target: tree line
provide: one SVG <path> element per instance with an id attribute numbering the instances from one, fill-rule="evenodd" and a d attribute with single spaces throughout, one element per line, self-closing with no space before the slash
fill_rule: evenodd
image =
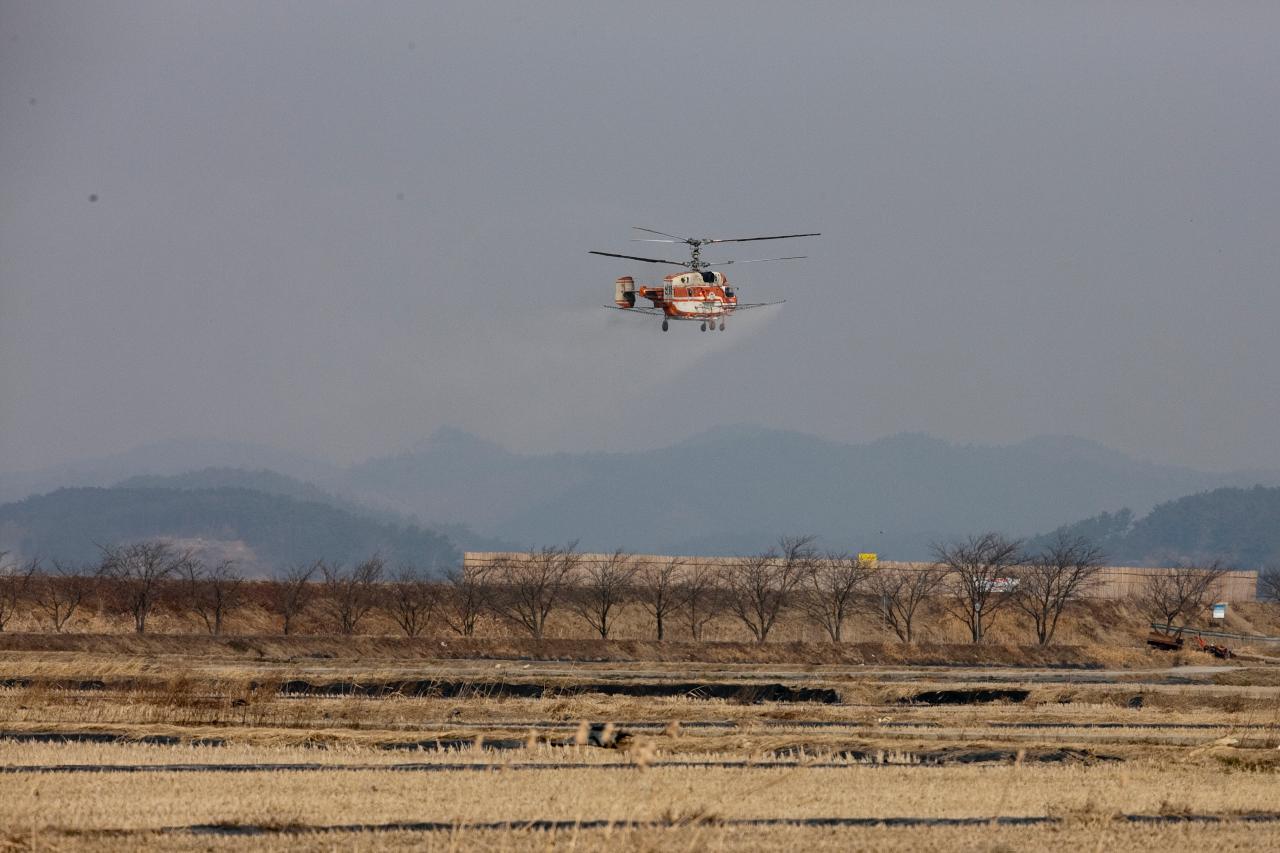
<path id="1" fill-rule="evenodd" d="M 1093 590 L 1106 560 L 1101 550 L 1085 538 L 1062 534 L 1028 553 L 1021 541 L 987 533 L 934 546 L 933 562 L 914 567 L 879 567 L 849 555 L 818 551 L 810 537 L 785 537 L 774 548 L 724 564 L 674 558 L 660 562 L 642 561 L 621 550 L 601 558 L 585 558 L 573 544 L 541 548 L 438 574 L 408 564 L 391 568 L 378 554 L 349 565 L 321 560 L 293 565 L 268 581 L 249 581 L 230 560 L 209 564 L 165 541 L 147 541 L 103 547 L 100 561 L 90 565 L 8 561 L 0 552 L 0 632 L 21 612 L 59 633 L 88 605 L 130 622 L 138 634 L 146 633 L 157 610 L 190 616 L 212 635 L 224 634 L 229 617 L 254 603 L 272 615 L 282 635 L 296 634 L 303 619 L 335 635 L 357 635 L 379 614 L 409 638 L 445 630 L 469 638 L 486 619 L 498 620 L 538 640 L 546 636 L 553 615 L 572 612 L 600 639 L 610 639 L 623 613 L 638 609 L 648 616 L 656 641 L 680 637 L 701 641 L 711 620 L 730 616 L 758 643 L 766 643 L 781 619 L 799 617 L 815 625 L 833 644 L 846 641 L 849 622 L 858 614 L 880 620 L 903 643 L 912 643 L 927 602 L 956 619 L 975 644 L 983 641 L 1003 613 L 1020 613 L 1030 625 L 1037 645 L 1052 644 L 1063 614 Z M 1226 569 L 1214 562 L 1147 574 L 1135 600 L 1154 622 L 1188 624 L 1201 614 Z M 1280 569 L 1261 574 L 1260 593 L 1280 601 Z"/>

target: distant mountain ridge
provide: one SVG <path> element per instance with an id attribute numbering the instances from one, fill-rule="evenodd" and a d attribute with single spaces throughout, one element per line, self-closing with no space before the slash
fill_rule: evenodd
<path id="1" fill-rule="evenodd" d="M 1130 510 L 1102 514 L 1065 526 L 1030 541 L 1029 546 L 1034 549 L 1058 534 L 1086 537 L 1103 549 L 1111 562 L 1135 565 L 1169 565 L 1219 560 L 1232 567 L 1249 569 L 1280 565 L 1280 489 L 1256 486 L 1252 488 L 1222 488 L 1186 496 L 1157 505 L 1149 514 L 1136 520 Z"/>
<path id="2" fill-rule="evenodd" d="M 997 529 L 1016 535 L 1044 530 L 1108 507 L 1130 506 L 1143 511 L 1162 501 L 1215 487 L 1280 481 L 1279 473 L 1212 473 L 1136 460 L 1100 444 L 1070 437 L 1041 437 L 1006 446 L 957 445 L 922 434 L 903 433 L 860 445 L 842 444 L 808 434 L 734 425 L 706 432 L 651 452 L 520 455 L 455 430 L 439 432 L 413 452 L 371 460 L 348 469 L 345 480 L 354 495 L 376 495 L 401 510 L 427 519 L 466 520 L 478 529 L 530 544 L 578 540 L 583 547 L 700 554 L 764 548 L 784 533 L 814 533 L 828 546 L 873 550 L 905 559 L 925 558 L 933 541 L 980 530 Z"/>
<path id="3" fill-rule="evenodd" d="M 442 569 L 456 564 L 461 554 L 445 536 L 416 526 L 381 523 L 328 504 L 226 486 L 194 489 L 85 487 L 64 489 L 0 506 L 0 548 L 24 558 L 39 557 L 80 563 L 97 561 L 102 555 L 99 546 L 158 537 L 203 543 L 234 551 L 250 569 L 263 570 L 320 559 L 348 563 L 379 553 L 393 566 L 403 561 L 425 568 Z"/>
<path id="4" fill-rule="evenodd" d="M 291 498 L 299 501 L 327 504 L 359 517 L 368 519 L 383 525 L 429 527 L 416 517 L 359 501 L 325 490 L 314 484 L 265 469 L 251 470 L 220 467 L 212 467 L 176 475 L 146 475 L 129 478 L 114 485 L 118 488 L 131 489 L 145 488 L 156 489 L 202 490 L 224 488 L 242 489 Z M 479 535 L 464 524 L 430 524 L 431 530 L 446 537 L 465 550 L 507 550 L 518 547 L 503 540 Z"/>
<path id="5" fill-rule="evenodd" d="M 47 468 L 0 472 L 0 504 L 14 501 L 62 488 L 80 486 L 109 486 L 125 479 L 140 476 L 171 476 L 208 468 L 255 470 L 265 469 L 304 481 L 327 484 L 340 477 L 342 469 L 302 454 L 245 442 L 204 439 L 174 439 L 141 446 L 125 452 L 101 457 L 77 460 Z"/>
<path id="6" fill-rule="evenodd" d="M 376 508 L 328 491 L 313 483 L 263 468 L 253 470 L 229 467 L 208 467 L 203 469 L 171 475 L 142 475 L 131 477 L 114 484 L 113 488 L 132 489 L 160 489 L 199 490 L 226 488 L 236 488 L 292 498 L 301 501 L 328 504 L 352 513 L 371 518 L 380 522 L 404 525 L 417 523 L 416 519 L 406 515 Z"/>
<path id="7" fill-rule="evenodd" d="M 160 471 L 176 463 L 174 446 L 163 446 L 154 460 L 140 450 L 126 455 L 150 474 L 124 481 L 129 485 L 171 488 L 237 487 L 323 503 L 382 522 L 410 522 L 444 532 L 464 549 L 497 550 L 577 540 L 582 548 L 695 554 L 730 553 L 766 548 L 781 534 L 813 533 L 825 547 L 866 549 L 899 559 L 927 558 L 932 542 L 991 528 L 1018 536 L 1048 530 L 1107 508 L 1129 507 L 1137 514 L 1184 495 L 1230 486 L 1280 485 L 1280 472 L 1213 473 L 1137 460 L 1095 442 L 1064 436 L 1041 436 L 1006 446 L 958 445 L 920 433 L 901 433 L 863 444 L 846 444 L 803 433 L 734 424 L 700 433 L 652 451 L 522 454 L 454 428 L 442 428 L 404 453 L 375 458 L 344 468 L 284 456 L 290 471 L 260 470 L 267 465 L 207 467 L 199 471 Z M 268 449 L 215 445 L 194 448 L 192 459 L 238 454 L 255 460 L 281 453 Z M 309 466 L 318 475 L 311 479 L 296 472 Z M 119 467 L 119 458 L 94 470 Z"/>

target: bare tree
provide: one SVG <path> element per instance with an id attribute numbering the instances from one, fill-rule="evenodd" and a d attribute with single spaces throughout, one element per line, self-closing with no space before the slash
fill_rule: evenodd
<path id="1" fill-rule="evenodd" d="M 859 595 L 872 571 L 871 567 L 856 557 L 831 553 L 823 557 L 816 558 L 797 589 L 796 605 L 809 619 L 821 627 L 833 643 L 841 643 L 844 624 L 855 608 Z"/>
<path id="2" fill-rule="evenodd" d="M 439 603 L 441 618 L 450 629 L 461 636 L 468 637 L 473 636 L 478 622 L 485 611 L 491 607 L 493 589 L 490 582 L 491 566 L 475 566 L 470 568 L 456 567 L 446 571 L 446 583 Z"/>
<path id="3" fill-rule="evenodd" d="M 571 606 L 591 627 L 603 639 L 608 639 L 617 617 L 626 603 L 636 571 L 631 555 L 620 549 L 602 560 L 583 560 L 570 599 Z"/>
<path id="4" fill-rule="evenodd" d="M 406 636 L 411 638 L 419 636 L 427 626 L 437 606 L 438 594 L 437 585 L 421 570 L 413 566 L 402 566 L 387 590 L 388 608 L 391 616 Z"/>
<path id="5" fill-rule="evenodd" d="M 680 590 L 682 561 L 676 557 L 661 563 L 645 563 L 638 568 L 634 581 L 641 607 L 655 619 L 656 638 L 659 642 L 665 639 L 665 625 L 667 620 L 681 604 Z"/>
<path id="6" fill-rule="evenodd" d="M 721 566 L 703 561 L 695 561 L 683 574 L 677 588 L 677 599 L 687 615 L 691 638 L 695 641 L 702 641 L 706 625 L 716 616 L 723 606 L 722 581 L 725 572 Z"/>
<path id="7" fill-rule="evenodd" d="M 764 643 L 780 615 L 791 603 L 796 589 L 810 571 L 816 559 L 811 537 L 789 537 L 781 540 L 779 551 L 772 550 L 746 558 L 724 574 L 724 589 L 728 608 L 748 629 L 758 643 Z"/>
<path id="8" fill-rule="evenodd" d="M 1257 595 L 1260 600 L 1275 602 L 1280 602 L 1280 565 L 1271 565 L 1259 572 L 1257 591 Z"/>
<path id="9" fill-rule="evenodd" d="M 1012 605 L 1033 619 L 1038 644 L 1044 646 L 1052 641 L 1060 617 L 1070 603 L 1084 595 L 1097 579 L 1105 561 L 1102 551 L 1084 538 L 1060 533 L 1042 551 L 1028 559 L 1018 572 L 1018 584 L 1012 595 Z"/>
<path id="10" fill-rule="evenodd" d="M 925 600 L 935 593 L 945 578 L 945 571 L 938 566 L 929 565 L 917 568 L 879 568 L 872 571 L 868 580 L 868 590 L 870 595 L 866 600 L 870 609 L 882 618 L 903 643 L 912 643 L 914 622 L 918 610 Z"/>
<path id="11" fill-rule="evenodd" d="M 200 617 L 210 635 L 221 636 L 226 617 L 244 605 L 244 578 L 236 571 L 233 560 L 224 560 L 208 570 L 201 561 L 193 559 L 184 562 L 178 570 L 182 580 L 182 596 L 186 609 Z"/>
<path id="12" fill-rule="evenodd" d="M 101 569 L 102 575 L 110 580 L 118 609 L 132 616 L 136 633 L 145 634 L 148 619 L 164 593 L 167 581 L 174 577 L 184 565 L 193 559 L 190 551 L 175 551 L 169 543 L 161 541 L 147 541 L 128 545 L 105 547 Z"/>
<path id="13" fill-rule="evenodd" d="M 53 571 L 41 570 L 34 575 L 32 581 L 32 599 L 37 609 L 45 615 L 54 631 L 60 633 L 92 591 L 96 579 L 95 573 L 53 560 Z"/>
<path id="14" fill-rule="evenodd" d="M 299 563 L 279 574 L 267 587 L 269 610 L 282 618 L 282 634 L 287 636 L 292 633 L 298 618 L 307 609 L 314 597 L 316 590 L 315 578 L 323 573 L 324 565 L 323 560 L 310 563 Z"/>
<path id="15" fill-rule="evenodd" d="M 1186 565 L 1167 570 L 1151 571 L 1146 577 L 1138 596 L 1139 604 L 1153 620 L 1172 627 L 1177 620 L 1185 625 L 1195 618 L 1228 570 L 1217 561 L 1204 565 Z"/>
<path id="16" fill-rule="evenodd" d="M 19 610 L 29 590 L 31 578 L 39 570 L 39 559 L 33 558 L 23 565 L 6 561 L 8 551 L 0 552 L 0 631 L 3 631 L 11 619 Z"/>
<path id="17" fill-rule="evenodd" d="M 982 642 L 995 614 L 1013 600 L 1013 592 L 1017 584 L 1015 570 L 1022 562 L 1020 541 L 1008 539 L 996 533 L 990 532 L 946 545 L 934 545 L 935 561 L 946 570 L 949 582 L 947 610 L 970 629 L 972 643 Z"/>
<path id="18" fill-rule="evenodd" d="M 339 633 L 348 636 L 355 634 L 359 625 L 379 604 L 379 585 L 384 572 L 384 561 L 376 554 L 347 570 L 338 564 L 322 566 L 322 606 Z"/>
<path id="19" fill-rule="evenodd" d="M 528 631 L 537 640 L 543 639 L 548 617 L 563 601 L 569 583 L 573 580 L 579 560 L 575 542 L 563 547 L 551 546 L 531 551 L 526 555 L 504 560 L 495 567 L 496 590 L 493 605 L 500 615 Z"/>

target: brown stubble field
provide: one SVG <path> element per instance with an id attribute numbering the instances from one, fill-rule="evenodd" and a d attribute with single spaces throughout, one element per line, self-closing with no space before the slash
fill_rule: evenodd
<path id="1" fill-rule="evenodd" d="M 16 849 L 349 849 L 794 849 L 1039 849 L 1066 844 L 1118 851 L 1174 845 L 1213 849 L 1277 849 L 1280 837 L 1280 668 L 1257 664 L 1227 666 L 1205 655 L 1074 649 L 1058 665 L 1008 666 L 997 648 L 984 666 L 952 648 L 961 665 L 947 665 L 945 645 L 924 653 L 928 663 L 804 663 L 823 654 L 798 644 L 770 651 L 765 662 L 645 660 L 636 648 L 597 648 L 597 661 L 548 660 L 532 646 L 519 656 L 430 657 L 425 643 L 343 655 L 326 640 L 282 646 L 184 638 L 166 652 L 161 641 L 61 641 L 61 650 L 41 650 L 34 639 L 10 637 L 0 648 L 0 843 Z"/>

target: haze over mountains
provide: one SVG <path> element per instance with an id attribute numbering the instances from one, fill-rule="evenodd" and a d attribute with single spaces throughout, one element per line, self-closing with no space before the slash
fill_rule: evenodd
<path id="1" fill-rule="evenodd" d="M 766 548 L 782 534 L 813 533 L 828 547 L 876 551 L 888 559 L 924 559 L 933 541 L 988 529 L 1027 536 L 1123 507 L 1141 516 L 1158 503 L 1219 487 L 1280 484 L 1278 472 L 1216 473 L 1139 461 L 1092 442 L 1063 437 L 1041 437 L 1006 446 L 957 445 L 919 434 L 901 434 L 860 445 L 843 444 L 800 433 L 734 425 L 708 431 L 652 452 L 521 455 L 459 430 L 442 428 L 411 451 L 342 468 L 295 454 L 250 445 L 221 442 L 167 442 L 113 457 L 0 477 L 0 499 L 10 501 L 61 487 L 123 485 L 132 490 L 244 490 L 287 498 L 299 505 L 323 505 L 391 529 L 415 524 L 445 534 L 460 548 L 516 547 L 577 540 L 583 549 L 703 554 L 743 552 Z"/>

